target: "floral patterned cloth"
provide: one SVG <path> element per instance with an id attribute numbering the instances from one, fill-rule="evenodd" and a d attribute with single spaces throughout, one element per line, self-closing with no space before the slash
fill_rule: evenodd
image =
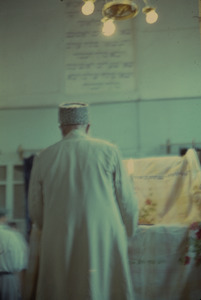
<path id="1" fill-rule="evenodd" d="M 177 156 L 144 158 L 140 159 L 133 159 L 123 160 L 132 181 L 137 197 L 140 211 L 139 222 L 141 224 L 190 224 L 196 221 L 201 221 L 201 170 L 199 161 L 196 153 L 194 149 L 189 149 L 183 157 Z"/>
<path id="2" fill-rule="evenodd" d="M 129 241 L 129 256 L 133 287 L 135 299 L 140 300 L 197 300 L 201 299 L 201 171 L 199 162 L 196 154 L 194 150 L 190 149 L 184 157 L 162 157 L 124 160 L 124 162 L 134 186 L 138 200 L 138 204 L 140 209 L 139 220 L 140 225 L 136 236 Z"/>
<path id="3" fill-rule="evenodd" d="M 201 222 L 194 222 L 189 226 L 188 233 L 188 237 L 186 240 L 185 246 L 184 248 L 184 252 L 180 259 L 180 263 L 181 262 L 185 265 L 187 265 L 193 263 L 197 266 L 200 266 L 201 264 Z"/>

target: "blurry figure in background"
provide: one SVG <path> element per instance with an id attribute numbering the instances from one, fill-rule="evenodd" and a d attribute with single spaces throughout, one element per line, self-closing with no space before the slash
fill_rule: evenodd
<path id="1" fill-rule="evenodd" d="M 32 222 L 41 233 L 41 239 L 38 256 L 35 255 L 37 266 L 39 260 L 39 270 L 37 274 L 37 280 L 33 280 L 36 284 L 36 300 L 62 300 L 66 299 L 73 300 L 134 300 L 131 281 L 128 257 L 127 236 L 133 236 L 137 230 L 138 216 L 138 204 L 128 176 L 122 164 L 122 160 L 116 146 L 108 142 L 88 136 L 89 124 L 88 105 L 80 103 L 61 104 L 59 111 L 60 128 L 63 136 L 62 140 L 41 152 L 34 160 L 29 188 L 29 211 Z M 32 293 L 27 299 L 31 299 L 33 295 L 33 288 Z"/>
<path id="2" fill-rule="evenodd" d="M 0 207 L 0 300 L 17 300 L 21 299 L 23 272 L 27 268 L 28 252 L 28 248 L 25 240 L 21 234 L 17 230 L 10 227 L 6 222 L 7 221 L 6 214 L 6 210 Z"/>
<path id="3" fill-rule="evenodd" d="M 7 225 L 11 227 L 13 229 L 17 231 L 18 231 L 17 224 L 16 222 L 12 221 L 8 222 Z"/>

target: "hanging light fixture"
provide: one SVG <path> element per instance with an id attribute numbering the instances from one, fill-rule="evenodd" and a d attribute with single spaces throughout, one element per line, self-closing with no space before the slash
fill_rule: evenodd
<path id="1" fill-rule="evenodd" d="M 136 16 L 138 14 L 139 10 L 137 5 L 131 0 L 112 0 L 114 1 L 107 2 L 103 7 L 102 12 L 103 16 L 109 19 L 118 20 L 124 20 L 129 19 Z"/>
<path id="2" fill-rule="evenodd" d="M 142 10 L 143 13 L 146 14 L 146 21 L 148 24 L 152 24 L 156 22 L 158 19 L 158 15 L 155 10 L 157 9 L 149 6 L 145 6 Z"/>
<path id="3" fill-rule="evenodd" d="M 116 29 L 116 27 L 114 23 L 114 20 L 112 19 L 104 18 L 101 20 L 103 23 L 102 31 L 103 35 L 108 36 L 109 36 L 113 35 Z"/>
<path id="4" fill-rule="evenodd" d="M 95 0 L 83 0 L 84 2 L 84 3 L 81 10 L 83 11 L 81 12 L 85 15 L 91 15 L 94 11 L 95 7 L 94 4 Z"/>
<path id="5" fill-rule="evenodd" d="M 103 19 L 101 20 L 103 24 L 102 33 L 106 36 L 110 36 L 115 32 L 116 28 L 114 22 L 114 21 L 125 20 L 135 17 L 139 12 L 139 8 L 137 4 L 132 0 L 114 0 L 108 1 L 106 0 L 106 2 L 103 7 L 102 10 Z M 145 2 L 145 6 L 142 10 L 142 11 L 146 16 L 146 22 L 150 24 L 152 24 L 156 22 L 158 18 L 158 14 L 156 12 L 156 8 L 151 6 L 148 4 L 148 0 L 143 0 L 144 4 Z M 92 14 L 94 10 L 94 2 L 97 0 L 83 0 L 84 2 L 82 9 L 83 14 L 88 15 Z"/>
<path id="6" fill-rule="evenodd" d="M 116 28 L 114 22 L 116 20 L 126 20 L 134 17 L 138 14 L 139 10 L 137 5 L 131 0 L 111 0 L 113 1 L 106 2 L 102 10 L 103 19 L 101 20 L 103 23 L 102 33 L 106 36 L 110 36 L 115 32 Z"/>

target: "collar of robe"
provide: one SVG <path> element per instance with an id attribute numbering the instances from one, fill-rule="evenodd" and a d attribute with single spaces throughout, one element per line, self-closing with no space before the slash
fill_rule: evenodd
<path id="1" fill-rule="evenodd" d="M 66 139 L 75 138 L 86 137 L 87 134 L 85 133 L 83 129 L 82 129 L 77 128 L 72 130 L 63 138 Z"/>

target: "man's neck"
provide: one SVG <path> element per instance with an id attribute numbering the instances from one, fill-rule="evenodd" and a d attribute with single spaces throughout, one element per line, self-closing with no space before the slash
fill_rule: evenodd
<path id="1" fill-rule="evenodd" d="M 64 128 L 63 126 L 62 133 L 64 138 L 66 135 L 67 135 L 71 132 L 75 130 L 77 130 L 81 132 L 86 133 L 86 128 L 82 126 L 65 126 Z"/>

